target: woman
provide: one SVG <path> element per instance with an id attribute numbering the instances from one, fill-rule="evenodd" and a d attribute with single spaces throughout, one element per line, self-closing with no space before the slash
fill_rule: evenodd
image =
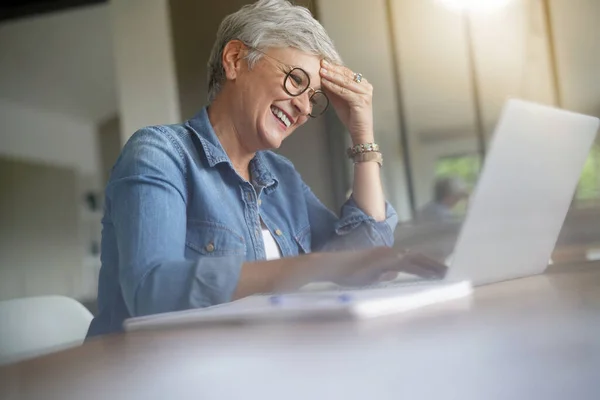
<path id="1" fill-rule="evenodd" d="M 219 29 L 209 62 L 209 106 L 189 121 L 179 125 L 147 127 L 136 132 L 125 146 L 112 172 L 106 192 L 98 302 L 99 314 L 91 324 L 89 336 L 119 331 L 126 317 L 214 305 L 256 293 L 295 289 L 313 281 L 332 281 L 344 284 L 362 284 L 377 280 L 384 272 L 415 267 L 427 271 L 438 266 L 418 257 L 409 257 L 383 246 L 391 246 L 397 218 L 395 211 L 385 201 L 379 174 L 381 156 L 373 142 L 372 86 L 361 76 L 340 65 L 341 61 L 324 29 L 305 8 L 294 6 L 285 0 L 261 0 L 225 18 Z M 278 148 L 284 139 L 311 117 L 319 117 L 330 103 L 350 134 L 356 147 L 350 154 L 355 162 L 353 194 L 343 207 L 340 219 L 323 206 L 303 182 L 291 163 L 267 149 Z M 337 253 L 333 250 L 354 250 Z"/>

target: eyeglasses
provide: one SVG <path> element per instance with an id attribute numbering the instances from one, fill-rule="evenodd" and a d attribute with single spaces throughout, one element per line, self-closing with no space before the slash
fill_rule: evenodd
<path id="1" fill-rule="evenodd" d="M 329 100 L 325 93 L 321 90 L 316 90 L 310 87 L 310 77 L 306 71 L 302 68 L 289 66 L 276 58 L 256 48 L 248 46 L 251 49 L 256 51 L 286 67 L 287 68 L 281 70 L 286 74 L 284 78 L 283 87 L 287 94 L 293 97 L 297 97 L 308 91 L 311 93 L 309 99 L 311 106 L 310 117 L 315 118 L 322 115 L 327 109 L 329 104 Z"/>

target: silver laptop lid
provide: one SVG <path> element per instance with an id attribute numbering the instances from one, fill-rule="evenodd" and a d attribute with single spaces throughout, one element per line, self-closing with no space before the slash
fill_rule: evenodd
<path id="1" fill-rule="evenodd" d="M 470 200 L 467 216 L 457 242 L 447 280 L 469 279 L 475 284 L 483 284 L 540 273 L 546 268 L 573 196 L 583 167 L 599 126 L 599 119 L 519 100 L 509 100 L 505 106 L 498 124 L 476 188 Z"/>

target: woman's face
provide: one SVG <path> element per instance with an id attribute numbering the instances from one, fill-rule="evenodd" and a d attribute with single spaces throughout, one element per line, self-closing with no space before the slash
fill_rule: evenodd
<path id="1" fill-rule="evenodd" d="M 308 90 L 298 96 L 294 97 L 287 93 L 284 87 L 284 80 L 288 71 L 295 67 L 303 69 L 310 76 L 310 87 L 315 90 L 322 88 L 319 74 L 320 60 L 317 56 L 308 54 L 293 48 L 269 48 L 264 51 L 265 55 L 249 70 L 246 63 L 240 70 L 235 82 L 234 100 L 237 116 L 232 116 L 238 121 L 237 130 L 251 148 L 258 150 L 263 149 L 278 148 L 284 139 L 288 137 L 294 130 L 307 121 L 311 110 L 309 98 L 312 91 Z"/>

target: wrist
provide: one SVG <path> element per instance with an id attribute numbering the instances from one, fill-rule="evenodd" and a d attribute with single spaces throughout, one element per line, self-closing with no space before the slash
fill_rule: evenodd
<path id="1" fill-rule="evenodd" d="M 351 136 L 353 137 L 351 138 L 353 146 L 360 144 L 373 143 L 375 142 L 374 135 L 370 134 L 372 135 L 355 136 Z"/>

